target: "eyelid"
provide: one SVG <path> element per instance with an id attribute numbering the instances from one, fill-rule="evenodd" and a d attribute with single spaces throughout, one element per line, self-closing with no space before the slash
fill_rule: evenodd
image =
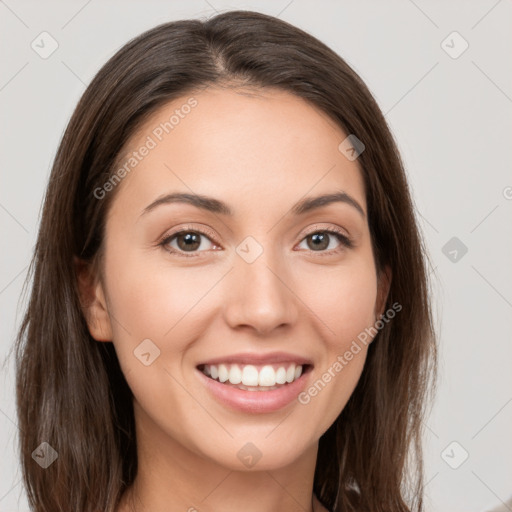
<path id="1" fill-rule="evenodd" d="M 347 230 L 331 224 L 326 227 L 320 222 L 309 227 L 299 235 L 300 238 L 299 244 L 307 237 L 318 232 L 324 232 L 329 233 L 332 237 L 333 233 L 338 239 L 341 245 L 341 247 L 334 249 L 323 251 L 308 251 L 318 257 L 324 256 L 327 257 L 336 255 L 347 249 L 351 249 L 355 247 L 355 243 L 352 237 L 348 234 Z"/>
<path id="2" fill-rule="evenodd" d="M 351 241 L 351 237 L 346 230 L 338 226 L 327 223 L 316 223 L 313 225 L 308 227 L 299 234 L 300 238 L 300 242 L 305 237 L 315 233 L 318 231 L 333 231 L 345 237 L 346 239 Z"/>
<path id="3" fill-rule="evenodd" d="M 175 230 L 167 231 L 160 237 L 158 241 L 158 246 L 174 236 L 183 232 L 193 231 L 209 237 L 213 243 L 214 241 L 217 245 L 221 245 L 215 241 L 216 235 L 213 231 L 206 227 L 201 225 L 188 224 L 178 228 Z"/>
<path id="4" fill-rule="evenodd" d="M 319 232 L 325 232 L 338 235 L 342 238 L 337 240 L 346 248 L 352 248 L 354 244 L 352 239 L 346 231 L 338 226 L 331 225 L 326 227 L 318 223 L 301 231 L 299 243 L 303 241 L 306 237 Z M 182 233 L 190 231 L 195 232 L 210 239 L 213 244 L 217 246 L 222 246 L 216 240 L 216 234 L 210 229 L 205 226 L 196 227 L 192 223 L 167 232 L 159 238 L 158 245 L 163 247 L 174 237 Z M 173 249 L 172 250 L 166 249 L 169 253 L 187 257 L 200 257 L 202 253 L 208 251 L 202 251 L 192 252 L 188 254 L 186 252 Z M 343 250 L 343 247 L 336 249 L 332 249 L 328 251 L 309 251 L 319 256 L 327 256 L 335 254 Z"/>

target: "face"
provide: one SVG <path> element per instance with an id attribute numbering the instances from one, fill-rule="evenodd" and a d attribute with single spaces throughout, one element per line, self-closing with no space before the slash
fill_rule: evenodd
<path id="1" fill-rule="evenodd" d="M 97 341 L 113 341 L 123 373 L 133 393 L 138 433 L 146 431 L 160 448 L 172 445 L 227 468 L 242 470 L 245 457 L 257 455 L 260 470 L 289 465 L 316 442 L 341 413 L 361 375 L 368 347 L 360 342 L 357 353 L 352 342 L 382 314 L 389 282 L 378 281 L 368 225 L 364 183 L 357 160 L 350 161 L 337 148 L 347 135 L 322 113 L 296 96 L 280 91 L 211 89 L 176 100 L 156 112 L 122 150 L 119 167 L 129 171 L 119 173 L 123 179 L 101 190 L 115 194 L 107 219 L 101 280 L 94 287 L 94 300 L 88 315 L 89 330 Z M 337 201 L 308 205 L 305 200 L 339 193 Z M 171 200 L 171 194 L 188 194 L 189 201 Z"/>

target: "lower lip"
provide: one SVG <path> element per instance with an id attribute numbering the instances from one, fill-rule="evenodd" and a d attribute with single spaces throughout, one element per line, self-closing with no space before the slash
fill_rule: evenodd
<path id="1" fill-rule="evenodd" d="M 275 390 L 263 391 L 248 391 L 224 384 L 207 376 L 201 371 L 196 369 L 205 385 L 218 401 L 227 406 L 237 410 L 249 413 L 269 413 L 282 409 L 296 399 L 300 393 L 304 390 L 311 367 L 298 378 L 291 383 L 282 386 Z"/>

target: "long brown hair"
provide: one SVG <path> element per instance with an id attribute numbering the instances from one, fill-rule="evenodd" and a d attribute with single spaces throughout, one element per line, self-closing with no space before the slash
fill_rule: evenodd
<path id="1" fill-rule="evenodd" d="M 99 201 L 93 193 L 115 173 L 115 163 L 125 143 L 155 110 L 176 98 L 209 86 L 238 84 L 249 87 L 276 87 L 305 99 L 329 116 L 347 134 L 355 134 L 366 146 L 358 158 L 364 178 L 370 231 L 378 271 L 388 264 L 393 274 L 387 305 L 399 303 L 403 310 L 380 330 L 370 347 L 360 380 L 344 410 L 320 440 L 313 488 L 320 501 L 332 511 L 423 511 L 422 423 L 431 391 L 435 388 L 437 354 L 431 312 L 425 249 L 418 228 L 401 158 L 381 111 L 365 84 L 344 60 L 316 38 L 282 20 L 252 11 L 228 11 L 205 21 L 185 20 L 162 24 L 128 42 L 101 69 L 86 90 L 73 113 L 56 155 L 46 193 L 39 233 L 27 280 L 33 277 L 29 303 L 16 340 L 17 404 L 20 432 L 20 453 L 24 482 L 31 508 L 37 512 L 114 512 L 125 489 L 132 484 L 137 472 L 136 444 L 132 395 L 120 368 L 112 343 L 98 343 L 90 336 L 81 307 L 73 258 L 94 263 L 102 247 L 106 214 L 116 191 Z M 32 452 L 45 441 L 59 454 L 57 460 L 46 469 L 35 463 Z"/>

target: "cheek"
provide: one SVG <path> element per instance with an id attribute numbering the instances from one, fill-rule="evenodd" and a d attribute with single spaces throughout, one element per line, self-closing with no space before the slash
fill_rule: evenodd
<path id="1" fill-rule="evenodd" d="M 179 378 L 182 356 L 191 340 L 196 339 L 200 328 L 193 308 L 212 285 L 203 278 L 202 282 L 194 272 L 186 272 L 182 269 L 171 270 L 130 255 L 119 257 L 114 250 L 106 261 L 108 294 L 109 298 L 113 336 L 113 343 L 124 375 L 134 395 L 140 403 L 144 404 L 144 409 L 156 411 L 162 408 L 161 397 L 166 396 L 177 412 L 180 403 L 189 403 L 189 398 L 179 385 L 173 380 L 173 375 Z"/>
<path id="2" fill-rule="evenodd" d="M 163 258 L 155 258 L 139 253 L 123 252 L 118 244 L 107 256 L 105 263 L 107 270 L 107 285 L 115 347 L 123 370 L 128 373 L 135 369 L 140 370 L 140 362 L 133 355 L 143 341 L 149 339 L 161 353 L 153 365 L 176 368 L 190 343 L 197 339 L 206 330 L 216 284 L 226 271 L 222 268 L 213 268 L 174 266 Z"/>
<path id="3" fill-rule="evenodd" d="M 139 343 L 148 338 L 167 351 L 169 347 L 168 341 L 172 338 L 172 351 L 183 351 L 188 341 L 199 335 L 201 327 L 201 318 L 209 318 L 212 298 L 206 296 L 212 291 L 215 296 L 220 291 L 214 289 L 227 270 L 222 265 L 188 267 L 184 265 L 175 267 L 163 258 L 153 258 L 121 249 L 121 244 L 112 244 L 107 250 L 106 260 L 108 292 L 114 321 L 112 326 L 116 342 L 132 352 Z M 334 266 L 297 265 L 294 271 L 288 276 L 299 299 L 298 308 L 305 308 L 311 312 L 309 318 L 318 324 L 319 331 L 330 348 L 340 350 L 366 328 L 373 324 L 376 295 L 376 278 L 373 260 L 371 254 L 355 257 L 345 264 Z"/>
<path id="4" fill-rule="evenodd" d="M 337 418 L 350 398 L 359 380 L 365 364 L 370 339 L 366 330 L 374 324 L 374 311 L 377 292 L 376 276 L 372 260 L 344 267 L 340 266 L 328 272 L 317 272 L 314 279 L 302 281 L 305 286 L 309 283 L 307 295 L 307 305 L 316 315 L 318 328 L 323 334 L 324 352 L 311 385 L 299 397 L 299 402 L 305 406 L 312 418 L 323 418 L 320 424 L 315 423 L 315 435 L 321 435 Z M 305 287 L 302 293 L 306 293 Z"/>
<path id="5" fill-rule="evenodd" d="M 353 264 L 324 269 L 306 275 L 302 274 L 301 281 L 300 296 L 305 298 L 304 301 L 324 327 L 321 331 L 326 333 L 325 339 L 333 349 L 342 350 L 346 344 L 350 345 L 351 341 L 362 331 L 373 324 L 375 320 L 374 315 L 377 292 L 377 283 L 373 261 L 361 259 Z"/>
<path id="6" fill-rule="evenodd" d="M 133 341 L 139 337 L 161 339 L 165 337 L 188 311 L 197 303 L 208 288 L 208 284 L 204 279 L 205 273 L 198 272 L 194 269 L 174 268 L 163 257 L 157 258 L 139 251 L 122 250 L 121 245 L 116 246 L 112 243 L 107 252 L 106 262 L 108 291 L 112 307 L 112 312 L 131 334 Z M 118 326 L 118 332 L 123 335 Z"/>

